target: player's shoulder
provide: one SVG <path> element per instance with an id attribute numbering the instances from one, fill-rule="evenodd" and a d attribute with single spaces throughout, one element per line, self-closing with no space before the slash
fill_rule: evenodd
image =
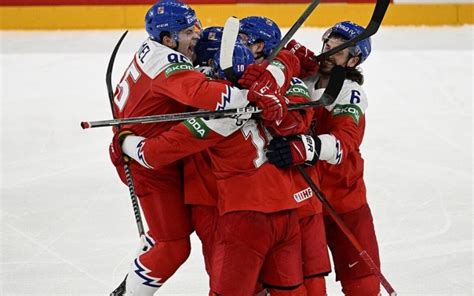
<path id="1" fill-rule="evenodd" d="M 176 71 L 187 70 L 194 70 L 192 63 L 187 57 L 182 54 L 151 39 L 147 39 L 139 48 L 135 55 L 135 61 L 145 74 L 151 78 L 154 78 L 163 72 L 168 76 Z"/>
<path id="2" fill-rule="evenodd" d="M 299 78 L 295 77 L 293 77 L 288 88 L 288 89 L 285 94 L 287 97 L 292 96 L 296 96 L 305 97 L 309 101 L 311 100 L 311 96 L 308 88 L 304 81 Z"/>
<path id="3" fill-rule="evenodd" d="M 351 105 L 357 107 L 364 114 L 368 106 L 368 102 L 366 94 L 361 85 L 354 81 L 346 79 L 339 94 L 334 103 L 327 108 L 331 111 L 338 106 L 344 106 Z"/>
<path id="4" fill-rule="evenodd" d="M 208 66 L 199 66 L 195 68 L 196 70 L 197 71 L 204 74 L 208 79 L 213 79 L 213 72 L 212 67 Z"/>

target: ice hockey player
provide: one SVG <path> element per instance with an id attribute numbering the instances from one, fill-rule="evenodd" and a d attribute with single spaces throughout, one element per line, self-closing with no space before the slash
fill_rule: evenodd
<path id="1" fill-rule="evenodd" d="M 196 57 L 194 61 L 194 66 L 198 67 L 198 71 L 203 72 L 207 77 L 212 77 L 211 68 L 212 61 L 216 53 L 220 48 L 223 32 L 223 27 L 214 26 L 206 28 L 202 31 L 201 37 L 197 43 L 194 50 Z"/>
<path id="2" fill-rule="evenodd" d="M 211 277 L 212 288 L 216 293 L 226 295 L 251 295 L 254 291 L 261 268 L 263 271 L 261 280 L 272 288 L 272 295 L 303 295 L 302 267 L 298 219 L 292 208 L 299 207 L 299 203 L 310 197 L 299 198 L 298 192 L 307 190 L 307 184 L 296 182 L 300 188 L 294 188 L 293 171 L 283 172 L 271 168 L 266 162 L 263 150 L 268 140 L 262 125 L 252 120 L 242 124 L 241 132 L 229 134 L 210 149 L 210 158 L 213 162 L 214 172 L 217 178 L 218 198 L 218 207 L 221 214 L 217 220 L 216 244 L 214 246 Z M 140 148 L 130 142 L 139 137 L 128 136 L 123 143 L 124 151 L 143 165 L 150 167 L 160 166 L 178 153 L 195 149 L 199 145 L 190 135 L 189 129 L 201 143 L 207 144 L 225 131 L 211 121 L 198 119 L 185 122 L 183 126 L 189 130 L 178 131 L 179 126 L 174 127 L 175 134 L 172 139 L 166 137 L 171 131 L 161 134 L 159 138 L 145 140 L 141 138 Z M 278 244 L 259 239 L 266 236 L 270 238 L 273 232 L 266 228 L 280 223 L 284 223 L 279 226 L 282 236 Z M 247 238 L 249 246 L 233 244 L 222 243 Z M 293 255 L 285 258 L 276 255 L 284 251 Z M 308 128 L 311 119 L 307 119 L 303 130 Z M 251 229 L 257 237 L 250 237 Z M 255 250 L 261 253 L 261 256 L 255 256 Z M 285 270 L 285 275 L 278 272 L 278 270 Z M 267 199 L 267 195 L 272 196 L 271 202 Z M 268 261 L 261 258 L 267 254 Z M 170 144 L 178 143 L 179 147 Z M 235 260 L 226 261 L 230 258 L 235 258 Z M 294 64 L 298 64 L 298 60 L 294 60 Z M 191 145 L 184 145 L 191 141 Z M 263 221 L 256 224 L 256 220 Z M 231 229 L 239 225 L 238 229 Z M 169 147 L 167 152 L 165 146 Z"/>
<path id="3" fill-rule="evenodd" d="M 302 242 L 304 282 L 308 295 L 313 296 L 325 296 L 326 292 L 324 276 L 330 273 L 331 269 L 325 236 L 325 231 L 322 213 L 322 204 L 313 196 L 309 204 L 299 208 L 298 212 L 300 227 L 302 234 Z M 278 25 L 268 18 L 259 16 L 251 16 L 241 20 L 240 35 L 252 51 L 258 64 L 250 65 L 239 82 L 243 87 L 249 87 L 256 81 L 269 79 L 272 75 L 276 81 L 280 81 L 278 68 L 284 66 L 276 60 L 270 64 L 265 60 L 279 43 L 281 35 Z M 306 89 L 306 85 L 294 76 L 291 86 L 286 95 L 292 96 L 296 95 L 300 97 L 309 99 L 309 94 Z M 285 123 L 290 123 L 294 121 L 287 121 L 279 124 L 277 128 L 267 121 L 266 126 L 273 129 L 274 136 L 288 136 L 296 134 L 291 125 L 285 126 Z M 300 77 L 305 77 L 316 72 L 319 64 L 301 59 L 300 64 Z M 284 50 L 279 53 L 279 57 L 289 54 L 294 54 L 300 60 L 300 56 L 293 51 Z M 309 172 L 313 180 L 318 184 L 317 172 L 314 170 Z M 311 108 L 300 112 L 312 112 Z M 273 83 L 279 85 L 281 88 L 281 83 Z"/>
<path id="4" fill-rule="evenodd" d="M 329 74 L 334 65 L 340 65 L 346 68 L 346 78 L 341 92 L 332 105 L 316 110 L 315 116 L 317 124 L 313 131 L 314 135 L 301 135 L 294 137 L 272 139 L 267 156 L 270 162 L 282 168 L 294 165 L 314 165 L 318 171 L 321 189 L 337 212 L 378 266 L 380 266 L 378 246 L 371 213 L 367 200 L 363 172 L 363 161 L 360 150 L 365 128 L 365 112 L 368 105 L 366 95 L 362 88 L 363 76 L 358 66 L 367 59 L 371 51 L 371 39 L 365 39 L 348 48 L 334 54 L 321 63 L 318 74 L 305 79 L 313 99 L 318 98 L 327 85 Z M 380 293 L 379 282 L 359 256 L 356 250 L 329 216 L 325 216 L 326 231 L 327 239 L 335 265 L 336 279 L 340 281 L 345 295 L 354 296 L 374 296 Z M 323 37 L 323 51 L 329 50 L 359 35 L 364 29 L 351 21 L 343 21 L 328 29 Z M 314 54 L 296 41 L 292 41 L 286 47 L 308 63 L 314 63 Z"/>
<path id="5" fill-rule="evenodd" d="M 205 75 L 195 70 L 192 61 L 195 45 L 200 36 L 201 28 L 195 13 L 190 7 L 178 1 L 164 0 L 158 2 L 149 9 L 145 18 L 145 28 L 149 36 L 136 53 L 116 90 L 114 101 L 114 107 L 118 118 L 174 113 L 188 111 L 190 107 L 212 110 L 247 106 L 249 102 L 246 93 L 221 82 L 208 80 Z M 158 174 L 145 168 L 132 161 L 130 165 L 138 197 L 149 229 L 149 233 L 156 242 L 148 252 L 140 255 L 134 260 L 126 280 L 126 295 L 152 295 L 179 267 L 188 258 L 190 251 L 190 235 L 192 228 L 189 209 L 183 203 L 182 163 L 175 163 L 161 169 Z M 135 134 L 146 137 L 156 137 L 177 123 L 138 125 L 133 127 Z M 251 99 L 264 110 L 264 116 L 269 114 L 268 110 L 274 107 L 280 108 L 280 104 L 274 100 L 260 100 L 260 93 L 254 93 Z M 122 160 L 113 159 L 122 182 L 126 183 Z M 126 130 L 129 126 L 125 125 L 121 127 Z M 120 296 L 124 291 L 115 293 Z M 121 134 L 122 130 L 114 132 Z"/>

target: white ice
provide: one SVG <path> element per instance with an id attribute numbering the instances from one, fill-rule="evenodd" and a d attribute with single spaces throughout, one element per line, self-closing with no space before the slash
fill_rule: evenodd
<path id="1" fill-rule="evenodd" d="M 1 228 L 0 295 L 106 295 L 121 281 L 133 256 L 137 241 L 137 233 L 127 189 L 118 179 L 108 157 L 107 147 L 112 135 L 109 128 L 81 130 L 79 121 L 111 118 L 104 77 L 110 53 L 122 31 L 49 31 L 45 32 L 1 32 L 1 134 Z M 383 273 L 401 295 L 473 295 L 473 228 L 472 175 L 473 26 L 457 27 L 406 27 L 398 28 L 382 27 L 373 39 L 373 53 L 363 65 L 369 102 L 367 113 L 367 129 L 362 151 L 366 161 L 366 180 L 380 245 Z M 193 235 L 193 251 L 191 257 L 157 294 L 162 295 L 207 295 L 208 282 L 204 271 L 199 241 Z M 133 52 L 145 37 L 144 31 L 131 31 L 118 54 L 114 74 L 114 82 L 118 81 Z M 320 50 L 322 29 L 300 29 L 295 38 L 316 51 Z M 328 295 L 341 295 L 332 275 L 328 281 Z"/>

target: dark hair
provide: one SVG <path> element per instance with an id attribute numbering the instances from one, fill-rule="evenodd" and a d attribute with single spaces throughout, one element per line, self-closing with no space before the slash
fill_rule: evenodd
<path id="1" fill-rule="evenodd" d="M 170 32 L 166 31 L 161 31 L 163 32 L 160 32 L 159 36 L 160 40 L 157 42 L 162 43 L 165 36 L 171 38 L 171 36 Z"/>
<path id="2" fill-rule="evenodd" d="M 357 67 L 357 64 L 356 67 L 351 68 L 347 67 L 346 70 L 346 78 L 358 83 L 360 85 L 362 85 L 364 81 L 364 77 L 360 68 Z M 338 33 L 335 32 L 330 34 L 327 38 L 327 39 L 332 38 L 341 40 L 345 41 L 349 40 L 346 37 Z M 352 57 L 351 53 L 349 56 Z M 359 59 L 360 61 L 360 56 Z"/>
<path id="3" fill-rule="evenodd" d="M 347 67 L 346 70 L 346 78 L 353 81 L 358 83 L 359 85 L 363 85 L 364 81 L 364 77 L 360 68 L 358 67 L 351 68 Z"/>

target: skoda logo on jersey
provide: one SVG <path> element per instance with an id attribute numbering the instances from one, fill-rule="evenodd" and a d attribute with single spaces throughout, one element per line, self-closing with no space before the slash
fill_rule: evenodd
<path id="1" fill-rule="evenodd" d="M 293 85 L 288 91 L 289 94 L 296 95 L 302 95 L 308 98 L 310 97 L 309 93 L 307 89 L 303 87 L 298 85 Z"/>
<path id="2" fill-rule="evenodd" d="M 190 70 L 194 69 L 190 64 L 184 63 L 175 63 L 170 65 L 164 70 L 166 77 L 168 77 L 177 72 L 185 70 Z"/>
<path id="3" fill-rule="evenodd" d="M 351 116 L 357 125 L 358 124 L 359 124 L 360 117 L 362 112 L 358 106 L 356 105 L 336 105 L 333 111 L 333 116 L 338 116 L 342 115 Z"/>
<path id="4" fill-rule="evenodd" d="M 209 130 L 208 126 L 204 123 L 202 119 L 198 118 L 192 118 L 185 121 L 184 124 L 193 134 L 194 136 L 198 138 L 202 138 L 206 137 L 209 132 Z"/>

